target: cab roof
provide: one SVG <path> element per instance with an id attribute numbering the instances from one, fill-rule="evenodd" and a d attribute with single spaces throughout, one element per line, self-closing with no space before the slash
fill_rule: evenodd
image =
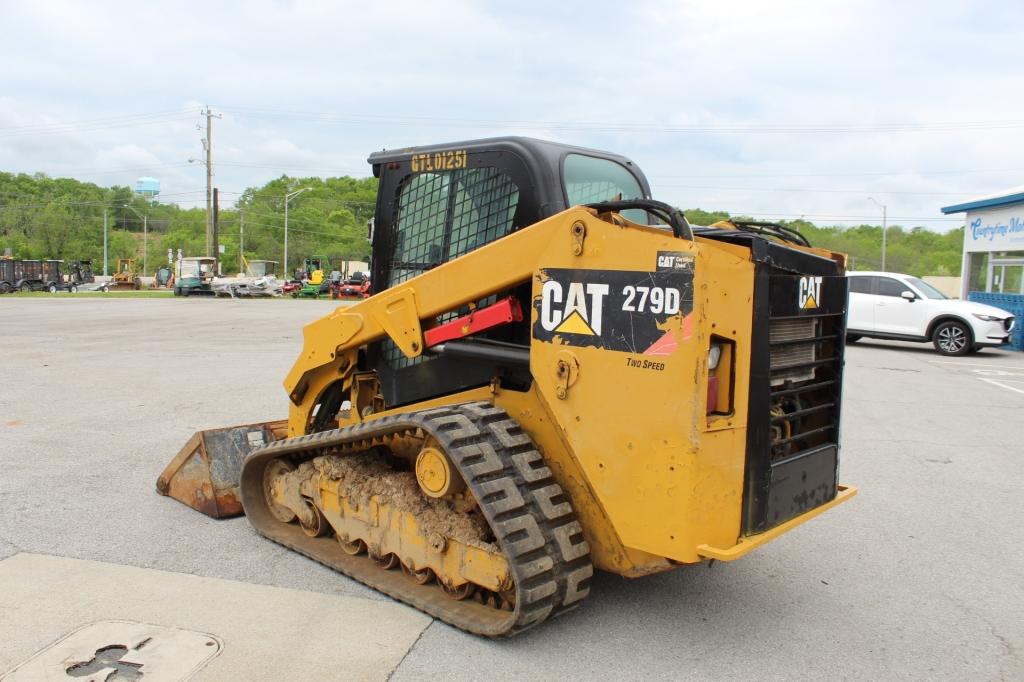
<path id="1" fill-rule="evenodd" d="M 503 136 L 498 137 L 384 150 L 370 154 L 367 161 L 376 167 L 380 164 L 395 161 L 406 161 L 417 154 L 456 150 L 464 150 L 470 153 L 480 152 L 505 151 L 518 154 L 525 159 L 560 163 L 566 154 L 573 153 L 615 160 L 637 171 L 633 161 L 624 156 L 600 150 L 522 136 Z"/>

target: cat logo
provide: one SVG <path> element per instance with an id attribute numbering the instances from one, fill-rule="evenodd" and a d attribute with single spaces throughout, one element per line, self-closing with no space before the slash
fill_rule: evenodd
<path id="1" fill-rule="evenodd" d="M 819 304 L 821 286 L 823 278 L 820 276 L 805 276 L 800 278 L 798 289 L 798 308 L 805 310 L 814 309 L 818 308 Z"/>
<path id="2" fill-rule="evenodd" d="M 604 298 L 610 291 L 609 284 L 569 282 L 567 293 L 559 281 L 549 280 L 543 284 L 540 313 L 540 323 L 545 331 L 561 334 L 573 334 L 595 336 L 601 336 Z"/>

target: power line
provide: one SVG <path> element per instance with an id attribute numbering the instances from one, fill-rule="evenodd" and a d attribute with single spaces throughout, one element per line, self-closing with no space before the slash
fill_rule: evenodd
<path id="1" fill-rule="evenodd" d="M 655 183 L 658 187 L 665 187 L 691 189 L 733 191 L 778 192 L 801 192 L 824 193 L 857 194 L 867 194 L 870 190 L 862 189 L 851 190 L 841 189 L 807 188 L 770 188 L 715 186 L 686 185 Z M 930 196 L 976 196 L 983 192 L 921 192 L 894 190 L 875 190 L 869 192 L 889 194 Z"/>
<path id="2" fill-rule="evenodd" d="M 14 131 L 28 129 L 37 129 L 42 127 L 61 126 L 90 125 L 98 124 L 115 123 L 121 121 L 127 121 L 172 115 L 179 115 L 192 112 L 192 109 L 185 109 L 165 110 L 156 112 L 129 114 L 76 121 L 72 121 L 57 123 L 37 124 L 30 124 L 19 126 L 8 126 L 0 127 L 0 132 L 7 131 Z"/>
<path id="3" fill-rule="evenodd" d="M 322 220 L 316 220 L 296 218 L 289 216 L 289 231 L 294 230 L 290 225 L 296 222 L 306 225 L 322 225 L 329 222 L 326 217 Z M 276 218 L 280 218 L 283 220 L 283 214 L 264 212 L 261 213 L 250 210 L 244 210 L 247 220 L 252 216 L 265 219 Z M 281 227 L 283 228 L 283 221 Z"/>
<path id="4" fill-rule="evenodd" d="M 104 206 L 117 207 L 113 204 L 115 198 L 106 199 L 77 201 L 51 201 L 46 203 L 24 204 L 14 204 L 0 205 L 0 210 L 9 211 L 9 210 L 30 209 L 47 208 L 56 206 L 60 207 L 65 206 Z M 203 190 L 193 190 L 167 194 L 162 196 L 170 197 L 196 194 L 203 193 Z"/>
<path id="5" fill-rule="evenodd" d="M 153 165 L 141 166 L 121 167 L 117 168 L 109 167 L 92 167 L 66 168 L 48 172 L 46 171 L 34 171 L 31 173 L 21 173 L 27 175 L 31 175 L 34 173 L 42 173 L 49 176 L 53 173 L 105 174 L 110 173 L 135 172 L 140 172 L 151 171 L 168 168 L 176 168 L 190 165 L 186 163 L 158 163 Z M 17 173 L 10 170 L 12 175 Z"/>
<path id="6" fill-rule="evenodd" d="M 716 133 L 865 133 L 962 130 L 998 130 L 1024 127 L 1024 120 L 913 122 L 889 122 L 870 124 L 833 123 L 817 124 L 716 124 L 673 125 L 654 123 L 627 123 L 608 121 L 539 121 L 508 119 L 470 119 L 352 114 L 333 112 L 314 112 L 238 106 L 228 106 L 224 109 L 235 113 L 261 115 L 268 117 L 316 119 L 320 123 L 439 126 L 527 128 L 544 128 L 554 130 L 573 130 L 611 132 Z"/>
<path id="7" fill-rule="evenodd" d="M 4 128 L 0 128 L 0 138 L 79 132 L 84 132 L 107 129 L 130 127 L 186 120 L 192 115 L 182 111 L 172 114 L 143 116 L 132 119 L 100 119 L 94 123 L 64 123 L 42 124 Z"/>
<path id="8" fill-rule="evenodd" d="M 236 167 L 267 169 L 314 171 L 338 172 L 345 174 L 341 177 L 351 177 L 359 174 L 355 172 L 334 167 L 324 167 L 308 166 L 254 163 L 240 162 L 230 162 L 222 161 L 218 164 Z M 363 177 L 368 177 L 371 168 L 367 167 L 362 171 L 368 174 Z"/>
<path id="9" fill-rule="evenodd" d="M 878 214 L 865 215 L 844 215 L 833 213 L 792 213 L 768 211 L 747 211 L 731 210 L 725 211 L 732 217 L 747 216 L 753 216 L 800 219 L 813 218 L 820 220 L 838 220 L 842 221 L 859 220 L 878 220 Z M 889 216 L 889 221 L 898 220 L 924 222 L 951 222 L 962 223 L 964 219 L 950 218 L 939 218 L 919 216 Z M 706 211 L 713 214 L 718 211 Z"/>
<path id="10" fill-rule="evenodd" d="M 251 222 L 248 213 L 246 213 L 246 219 L 245 223 L 247 228 L 253 225 L 269 230 L 279 230 L 283 231 L 283 224 L 273 224 L 258 222 Z M 311 230 L 299 228 L 294 228 L 289 225 L 289 232 L 296 232 L 337 238 L 342 235 L 335 233 Z"/>
<path id="11" fill-rule="evenodd" d="M 677 179 L 686 178 L 730 179 L 737 178 L 767 178 L 785 177 L 789 178 L 804 177 L 870 177 L 893 176 L 919 176 L 986 173 L 1022 173 L 1024 169 L 1012 169 L 976 169 L 954 170 L 916 171 L 883 171 L 844 173 L 780 173 L 709 175 L 704 173 L 685 175 L 666 175 L 660 174 L 655 177 L 660 178 Z"/>

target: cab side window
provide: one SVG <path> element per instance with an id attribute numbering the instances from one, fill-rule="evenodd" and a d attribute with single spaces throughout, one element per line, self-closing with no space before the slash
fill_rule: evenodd
<path id="1" fill-rule="evenodd" d="M 849 277 L 849 291 L 853 293 L 870 294 L 872 281 L 875 278 L 867 277 Z"/>
<path id="2" fill-rule="evenodd" d="M 881 276 L 878 280 L 878 285 L 877 294 L 882 296 L 899 297 L 905 292 L 911 291 L 908 287 L 896 279 Z"/>

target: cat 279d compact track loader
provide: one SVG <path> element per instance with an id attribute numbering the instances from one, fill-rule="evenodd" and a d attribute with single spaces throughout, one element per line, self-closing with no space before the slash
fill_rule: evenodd
<path id="1" fill-rule="evenodd" d="M 594 568 L 634 578 L 708 560 L 733 561 L 855 494 L 836 480 L 847 286 L 842 255 L 812 248 L 797 233 L 772 225 L 739 222 L 694 229 L 678 211 L 653 199 L 641 169 L 622 156 L 524 138 L 503 138 L 375 153 L 368 158 L 380 183 L 372 234 L 375 295 L 305 326 L 303 349 L 286 379 L 288 420 L 198 432 L 158 478 L 158 490 L 214 517 L 245 513 L 259 533 L 458 627 L 487 636 L 511 635 L 574 607 L 586 596 Z"/>

